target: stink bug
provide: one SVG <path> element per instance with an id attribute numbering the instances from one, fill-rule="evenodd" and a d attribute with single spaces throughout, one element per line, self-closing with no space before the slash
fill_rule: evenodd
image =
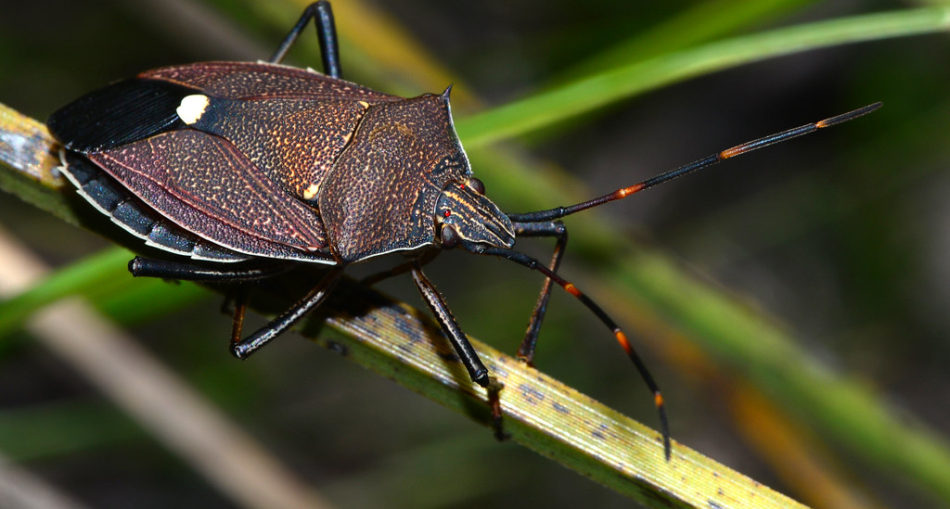
<path id="1" fill-rule="evenodd" d="M 326 264 L 330 270 L 298 303 L 249 336 L 242 339 L 243 305 L 236 306 L 231 352 L 243 359 L 277 336 L 326 299 L 348 265 L 399 251 L 411 260 L 368 281 L 408 272 L 474 381 L 497 392 L 486 369 L 422 267 L 443 249 L 461 247 L 472 253 L 502 257 L 544 274 L 545 279 L 518 356 L 531 361 L 553 283 L 562 287 L 596 315 L 624 349 L 652 393 L 660 416 L 666 456 L 671 455 L 668 426 L 660 390 L 621 328 L 591 299 L 557 272 L 566 247 L 567 231 L 559 218 L 615 200 L 744 153 L 862 116 L 878 107 L 879 103 L 735 146 L 644 181 L 574 205 L 521 214 L 506 214 L 486 196 L 483 184 L 475 177 L 452 124 L 449 91 L 407 99 L 379 92 L 342 80 L 334 25 L 329 4 L 323 0 L 308 7 L 268 62 L 209 62 L 155 69 L 93 92 L 58 110 L 49 118 L 49 129 L 64 147 L 62 171 L 85 199 L 128 231 L 161 250 L 192 258 L 189 262 L 136 258 L 128 265 L 133 275 L 209 281 L 237 281 L 267 278 L 298 263 Z M 316 21 L 324 74 L 280 65 L 284 55 L 311 19 Z M 553 237 L 557 242 L 548 265 L 513 249 L 517 237 Z"/>

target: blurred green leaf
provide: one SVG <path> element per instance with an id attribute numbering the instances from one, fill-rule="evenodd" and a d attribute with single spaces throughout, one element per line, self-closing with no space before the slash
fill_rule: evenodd
<path id="1" fill-rule="evenodd" d="M 856 16 L 777 29 L 707 44 L 699 47 L 621 65 L 577 80 L 569 84 L 456 121 L 459 135 L 467 147 L 474 148 L 530 132 L 652 89 L 705 74 L 769 58 L 842 44 L 950 30 L 950 8 L 921 8 L 917 9 Z"/>
<path id="2" fill-rule="evenodd" d="M 135 255 L 124 249 L 112 248 L 86 258 L 54 273 L 22 294 L 6 301 L 0 307 L 0 337 L 3 337 L 22 325 L 23 321 L 39 309 L 67 296 L 80 295 L 95 300 L 121 292 L 132 280 L 128 277 L 127 262 Z"/>
<path id="3" fill-rule="evenodd" d="M 559 73 L 553 82 L 568 82 L 579 76 L 590 75 L 650 57 L 689 47 L 777 17 L 790 11 L 815 2 L 816 0 L 716 0 L 696 3 L 676 12 L 668 19 L 584 59 L 581 63 Z"/>
<path id="4" fill-rule="evenodd" d="M 0 412 L 0 448 L 8 458 L 17 462 L 35 461 L 55 456 L 67 455 L 79 451 L 86 451 L 105 446 L 114 446 L 130 439 L 143 437 L 137 426 L 118 410 L 98 403 L 78 402 L 38 405 L 23 409 L 7 409 Z"/>

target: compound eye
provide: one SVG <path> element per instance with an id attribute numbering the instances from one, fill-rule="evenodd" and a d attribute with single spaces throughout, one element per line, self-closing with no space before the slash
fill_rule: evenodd
<path id="1" fill-rule="evenodd" d="M 473 177 L 468 179 L 467 185 L 479 194 L 485 194 L 485 187 L 483 182 L 479 179 Z"/>
<path id="2" fill-rule="evenodd" d="M 460 237 L 454 227 L 450 225 L 443 225 L 441 232 L 441 239 L 442 247 L 447 249 L 455 247 L 458 245 Z"/>

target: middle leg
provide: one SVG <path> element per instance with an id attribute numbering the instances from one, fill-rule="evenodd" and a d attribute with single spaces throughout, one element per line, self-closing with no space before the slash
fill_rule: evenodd
<path id="1" fill-rule="evenodd" d="M 241 311 L 239 320 L 236 313 L 232 332 L 231 353 L 236 357 L 243 360 L 263 346 L 287 330 L 301 319 L 310 311 L 324 302 L 338 282 L 343 273 L 343 267 L 334 267 L 302 298 L 289 308 L 248 337 L 242 340 L 237 340 L 241 336 L 243 324 L 243 306 L 238 306 Z"/>
<path id="2" fill-rule="evenodd" d="M 557 271 L 564 253 L 568 237 L 567 229 L 561 221 L 552 222 L 526 223 L 515 222 L 513 224 L 517 237 L 556 237 L 556 242 L 549 268 L 553 273 Z M 527 328 L 524 339 L 519 348 L 517 354 L 518 358 L 530 365 L 532 365 L 541 325 L 545 315 L 551 292 L 552 282 L 550 278 L 545 279 Z"/>

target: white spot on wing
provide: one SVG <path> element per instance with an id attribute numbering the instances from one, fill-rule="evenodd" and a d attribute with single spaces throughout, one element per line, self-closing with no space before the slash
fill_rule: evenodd
<path id="1" fill-rule="evenodd" d="M 178 115 L 186 125 L 191 125 L 198 121 L 204 113 L 209 103 L 209 99 L 206 95 L 200 94 L 192 94 L 184 97 L 176 111 Z"/>

